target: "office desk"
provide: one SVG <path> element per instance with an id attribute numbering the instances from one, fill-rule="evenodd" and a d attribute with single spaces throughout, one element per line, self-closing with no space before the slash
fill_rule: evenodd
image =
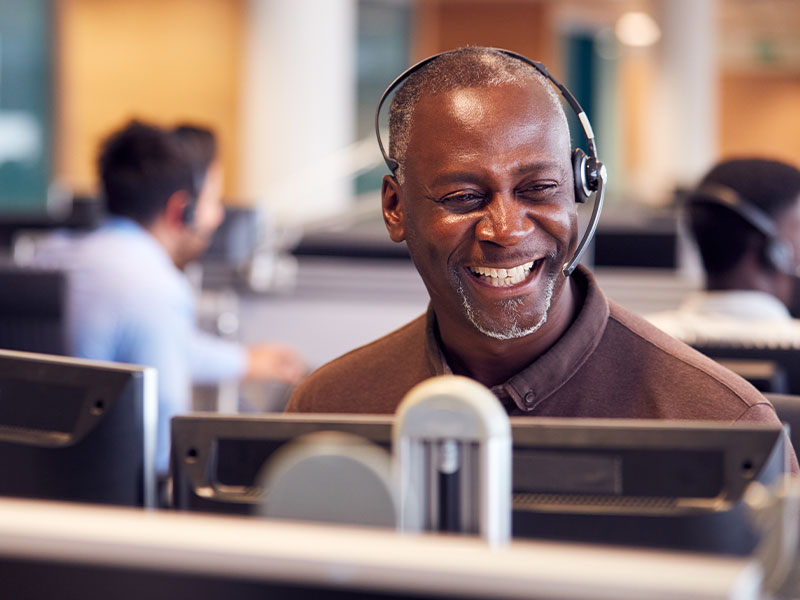
<path id="1" fill-rule="evenodd" d="M 445 598 L 633 600 L 648 599 L 756 599 L 761 585 L 761 567 L 748 559 L 555 543 L 513 542 L 507 547 L 492 549 L 476 538 L 438 535 L 412 536 L 385 530 L 273 521 L 0 499 L 0 580 L 4 597 L 23 597 L 28 600 L 113 598 L 117 600 L 187 598 L 194 600 L 266 598 Z"/>

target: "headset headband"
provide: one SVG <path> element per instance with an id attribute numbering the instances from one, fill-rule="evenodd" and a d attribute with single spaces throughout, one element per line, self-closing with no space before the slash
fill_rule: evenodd
<path id="1" fill-rule="evenodd" d="M 768 214 L 751 202 L 746 200 L 735 190 L 725 185 L 714 183 L 704 183 L 692 195 L 691 202 L 696 203 L 721 204 L 740 216 L 758 231 L 768 238 L 780 238 L 773 220 Z"/>
<path id="2" fill-rule="evenodd" d="M 498 48 L 487 48 L 487 50 L 498 52 L 521 61 L 531 66 L 547 79 L 556 87 L 578 117 L 583 132 L 587 143 L 587 155 L 591 158 L 597 159 L 595 140 L 592 127 L 586 114 L 573 94 L 551 74 L 544 64 L 530 59 L 516 52 Z M 451 54 L 455 50 L 449 50 L 428 57 L 411 66 L 393 80 L 380 97 L 375 116 L 375 131 L 380 151 L 389 170 L 394 173 L 400 164 L 389 156 L 382 141 L 380 130 L 380 112 L 389 95 L 412 74 L 444 55 Z"/>
<path id="3" fill-rule="evenodd" d="M 576 173 L 576 186 L 580 186 L 586 198 L 594 191 L 595 197 L 592 214 L 586 230 L 572 257 L 563 267 L 562 271 L 565 276 L 571 275 L 585 252 L 597 228 L 603 204 L 607 174 L 604 164 L 598 160 L 594 135 L 589 119 L 573 94 L 550 73 L 545 65 L 512 51 L 498 48 L 487 48 L 487 50 L 497 52 L 521 61 L 531 66 L 555 86 L 577 116 L 587 144 L 587 152 L 580 161 L 580 165 L 572 167 L 581 171 Z M 394 79 L 381 96 L 376 109 L 374 122 L 376 136 L 381 154 L 388 168 L 393 175 L 399 166 L 398 161 L 388 155 L 383 143 L 380 131 L 380 115 L 382 107 L 390 94 L 412 74 L 442 56 L 456 51 L 450 50 L 433 55 L 411 66 Z"/>
<path id="4" fill-rule="evenodd" d="M 734 189 L 725 185 L 716 183 L 704 183 L 692 193 L 689 200 L 693 204 L 707 204 L 721 206 L 737 215 L 758 232 L 766 238 L 765 255 L 773 267 L 779 271 L 794 277 L 800 277 L 800 266 L 796 261 L 794 249 L 781 238 L 774 219 L 757 205 L 745 198 Z"/>

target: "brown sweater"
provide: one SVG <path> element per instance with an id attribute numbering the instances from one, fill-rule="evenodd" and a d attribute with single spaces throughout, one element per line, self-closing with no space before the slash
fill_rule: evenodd
<path id="1" fill-rule="evenodd" d="M 492 390 L 504 404 L 511 415 L 614 418 L 657 418 L 661 419 L 778 422 L 773 407 L 757 390 L 741 378 L 620 306 L 607 300 L 588 271 L 580 268 L 573 276 L 586 296 L 580 313 L 559 341 L 520 373 Z M 293 394 L 286 411 L 305 412 L 393 413 L 409 389 L 424 379 L 450 372 L 437 341 L 435 317 L 430 309 L 428 314 L 365 346 L 358 348 L 318 369 Z"/>

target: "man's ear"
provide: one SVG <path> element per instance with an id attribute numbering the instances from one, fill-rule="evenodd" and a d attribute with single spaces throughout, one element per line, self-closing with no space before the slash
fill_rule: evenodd
<path id="1" fill-rule="evenodd" d="M 167 202 L 164 214 L 167 223 L 172 226 L 177 227 L 181 227 L 185 226 L 184 214 L 190 201 L 189 194 L 184 190 L 178 190 L 171 195 Z"/>
<path id="2" fill-rule="evenodd" d="M 382 204 L 382 212 L 384 221 L 391 240 L 395 242 L 400 242 L 405 241 L 405 215 L 404 206 L 401 196 L 402 191 L 399 184 L 393 175 L 384 175 L 382 182 L 381 198 Z"/>

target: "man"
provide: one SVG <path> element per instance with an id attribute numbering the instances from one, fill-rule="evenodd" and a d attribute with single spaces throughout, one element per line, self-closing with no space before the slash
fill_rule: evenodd
<path id="1" fill-rule="evenodd" d="M 735 159 L 722 162 L 711 169 L 687 199 L 689 230 L 700 252 L 705 272 L 705 290 L 692 294 L 675 310 L 655 314 L 648 317 L 658 327 L 688 343 L 747 343 L 781 347 L 797 347 L 800 343 L 800 321 L 791 317 L 800 313 L 800 194 L 800 170 L 786 163 L 764 159 Z"/>
<path id="2" fill-rule="evenodd" d="M 38 246 L 35 262 L 39 265 L 66 269 L 69 273 L 67 325 L 71 354 L 81 357 L 148 365 L 158 368 L 159 400 L 157 471 L 167 470 L 169 451 L 169 420 L 173 415 L 190 410 L 190 382 L 200 369 L 197 357 L 201 355 L 209 374 L 218 379 L 241 377 L 277 379 L 296 384 L 303 372 L 301 361 L 294 351 L 278 345 L 246 348 L 195 331 L 193 291 L 180 269 L 204 250 L 223 216 L 218 181 L 200 178 L 192 168 L 193 159 L 186 143 L 173 133 L 135 120 L 108 138 L 101 151 L 99 169 L 109 219 L 100 228 L 87 234 L 56 233 Z"/>
<path id="3" fill-rule="evenodd" d="M 245 349 L 228 341 L 193 327 L 189 347 L 189 364 L 191 380 L 196 384 L 213 384 L 221 381 L 238 379 L 245 375 L 252 379 L 277 379 L 295 383 L 304 371 L 301 361 L 294 351 L 279 345 L 257 345 L 247 349 L 245 361 L 248 365 L 246 374 L 241 357 Z M 177 126 L 172 130 L 190 166 L 194 188 L 198 190 L 198 197 L 194 204 L 195 208 L 213 206 L 220 210 L 211 224 L 213 228 L 192 226 L 189 230 L 180 254 L 172 260 L 180 268 L 203 254 L 209 246 L 211 236 L 222 220 L 222 199 L 224 179 L 223 167 L 218 154 L 216 138 L 213 132 L 207 128 L 186 123 Z"/>
<path id="4" fill-rule="evenodd" d="M 490 387 L 511 415 L 696 419 L 778 423 L 773 407 L 748 383 L 605 298 L 590 273 L 580 266 L 568 279 L 561 270 L 575 249 L 578 230 L 568 128 L 558 99 L 547 82 L 525 63 L 490 49 L 466 48 L 442 56 L 410 75 L 390 106 L 390 155 L 400 164 L 394 176 L 384 176 L 382 192 L 383 217 L 392 241 L 405 242 L 431 297 L 428 313 L 396 331 L 322 367 L 295 390 L 288 411 L 392 413 L 412 385 L 432 376 L 448 373 L 464 374 Z"/>

